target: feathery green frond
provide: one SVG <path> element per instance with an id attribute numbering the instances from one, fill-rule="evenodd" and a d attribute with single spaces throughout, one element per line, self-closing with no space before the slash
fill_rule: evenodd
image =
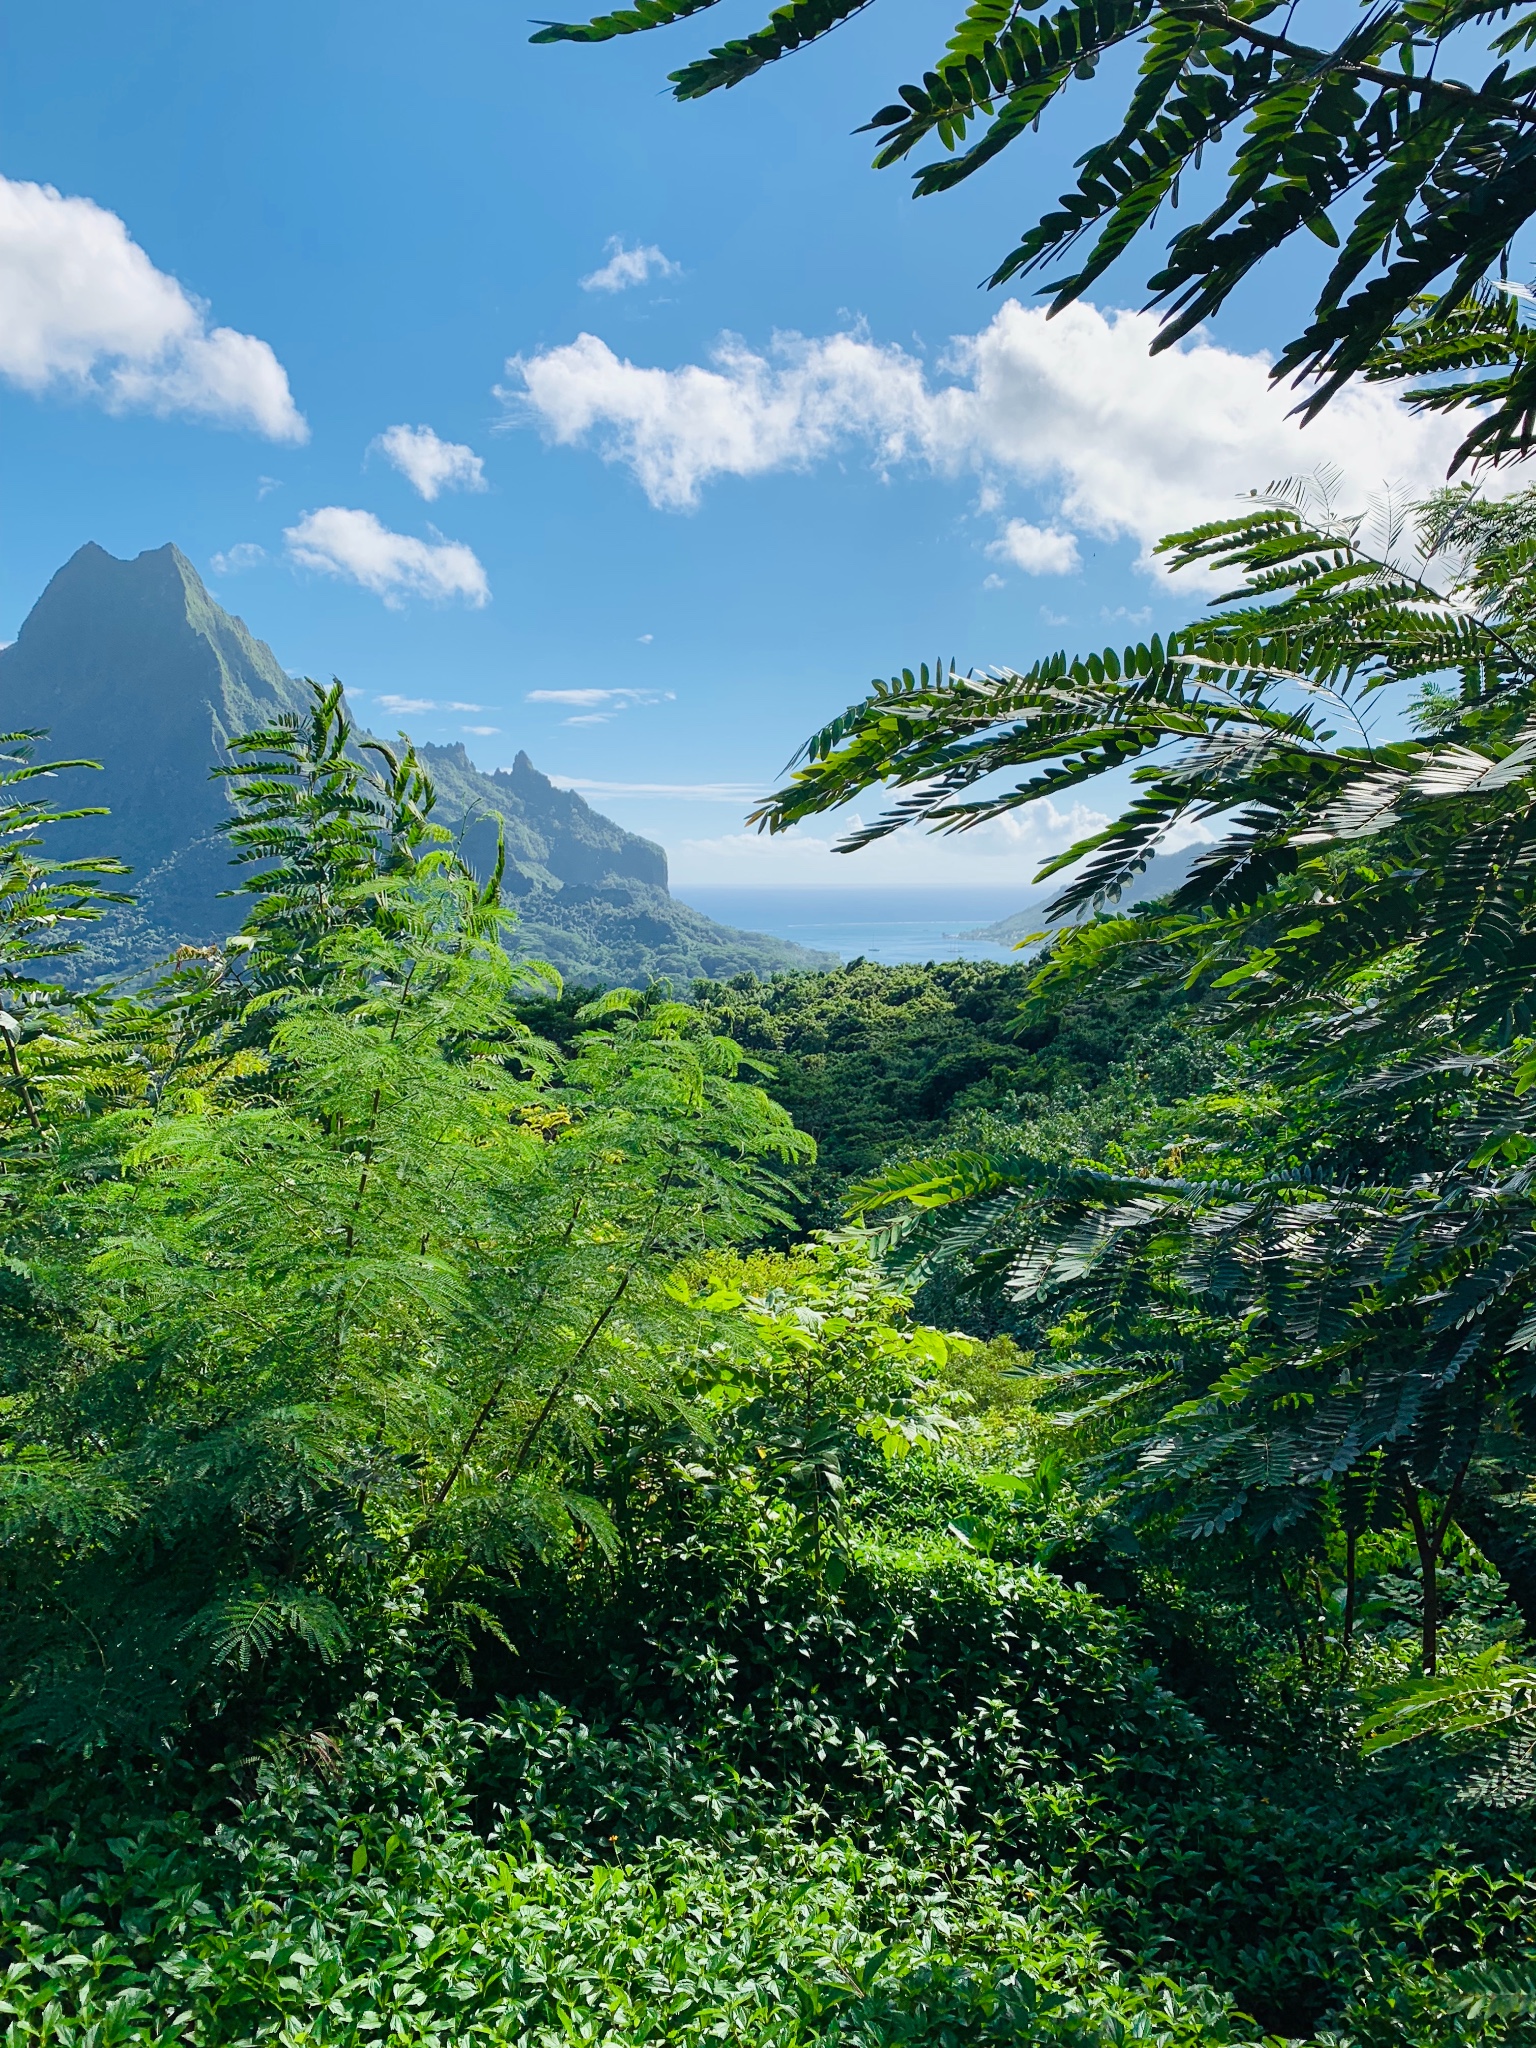
<path id="1" fill-rule="evenodd" d="M 1303 410 L 1310 419 L 1352 378 L 1437 378 L 1409 394 L 1414 405 L 1484 412 L 1455 459 L 1494 462 L 1530 452 L 1536 378 L 1527 331 L 1513 299 L 1498 297 L 1512 245 L 1536 212 L 1536 69 L 1518 65 L 1531 40 L 1504 5 L 1385 1 L 1341 25 L 1324 7 L 1277 9 L 1273 0 L 1072 0 L 1051 10 L 1019 0 L 973 0 L 922 81 L 908 84 L 865 125 L 879 137 L 874 164 L 887 169 L 931 141 L 939 152 L 914 172 L 916 197 L 949 191 L 1038 128 L 1070 91 L 1081 95 L 1103 65 L 1136 56 L 1119 123 L 1076 161 L 1076 181 L 993 269 L 992 286 L 1045 271 L 1053 312 L 1082 297 L 1165 213 L 1197 193 L 1195 220 L 1173 233 L 1148 289 L 1164 320 L 1154 348 L 1168 348 L 1218 312 L 1235 289 L 1304 232 L 1337 252 L 1308 325 L 1279 351 L 1273 376 L 1304 380 Z M 736 85 L 843 24 L 870 0 L 790 0 L 763 27 L 670 74 L 674 96 L 685 101 Z M 695 12 L 700 0 L 647 0 L 633 10 L 539 29 L 533 41 L 595 41 L 669 25 Z M 1478 79 L 1478 42 L 1494 62 Z"/>

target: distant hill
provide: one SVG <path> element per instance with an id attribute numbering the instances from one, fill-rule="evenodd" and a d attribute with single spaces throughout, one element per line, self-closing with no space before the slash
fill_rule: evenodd
<path id="1" fill-rule="evenodd" d="M 1180 886 L 1205 846 L 1196 844 L 1171 855 L 1151 857 L 1145 870 L 1125 886 L 1114 908 L 1125 909 L 1139 903 L 1155 901 Z M 1044 927 L 1046 907 L 1059 890 L 1059 886 L 1033 889 L 1019 910 L 980 928 L 968 929 L 960 936 L 1008 945 Z"/>
<path id="2" fill-rule="evenodd" d="M 112 915 L 92 934 L 91 966 L 120 975 L 143 969 L 180 942 L 207 943 L 236 928 L 243 905 L 219 896 L 235 879 L 220 822 L 229 816 L 229 790 L 209 772 L 226 758 L 229 738 L 309 701 L 304 685 L 287 675 L 270 650 L 210 597 L 192 564 L 171 544 L 124 562 L 88 543 L 56 574 L 0 661 L 0 727 L 46 727 L 49 755 L 100 760 L 105 772 L 79 771 L 60 787 L 61 801 L 107 805 L 112 816 L 61 827 L 49 847 L 59 858 L 111 852 L 130 864 L 137 904 Z M 835 956 L 718 924 L 669 896 L 665 851 L 595 812 L 577 793 L 558 789 L 520 752 L 512 768 L 487 775 L 473 766 L 462 745 L 420 749 L 439 790 L 438 820 L 461 832 L 466 856 L 482 875 L 491 865 L 500 818 L 507 848 L 506 888 L 519 913 L 514 950 L 552 961 L 569 979 L 610 984 L 666 976 L 678 981 L 836 965 Z"/>

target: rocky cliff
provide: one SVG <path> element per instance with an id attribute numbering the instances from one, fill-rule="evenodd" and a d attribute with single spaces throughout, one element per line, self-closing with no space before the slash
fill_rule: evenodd
<path id="1" fill-rule="evenodd" d="M 171 544 L 124 562 L 88 543 L 53 577 L 10 648 L 0 651 L 0 726 L 46 729 L 46 756 L 99 760 L 102 772 L 73 771 L 58 784 L 61 803 L 106 805 L 112 815 L 60 827 L 49 847 L 59 858 L 110 851 L 131 865 L 136 904 L 104 921 L 92 944 L 93 964 L 114 973 L 141 971 L 181 941 L 205 943 L 232 930 L 241 907 L 219 895 L 232 881 L 221 821 L 229 817 L 229 787 L 211 774 L 234 736 L 308 702 L 306 685 L 286 674 L 268 647 L 210 597 L 192 564 Z M 569 978 L 610 983 L 831 965 L 832 957 L 716 924 L 669 896 L 665 850 L 595 812 L 578 794 L 558 789 L 520 751 L 511 770 L 479 771 L 461 746 L 420 749 L 439 791 L 438 818 L 461 833 L 466 856 L 483 874 L 494 857 L 498 820 L 507 846 L 507 895 L 518 905 L 517 949 L 552 960 Z"/>

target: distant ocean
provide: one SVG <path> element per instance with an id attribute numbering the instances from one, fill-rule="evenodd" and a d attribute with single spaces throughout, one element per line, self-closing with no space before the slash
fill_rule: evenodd
<path id="1" fill-rule="evenodd" d="M 860 957 L 886 964 L 984 959 L 1020 965 L 1024 957 L 1008 945 L 963 938 L 960 934 L 1016 912 L 1040 893 L 1023 884 L 1017 888 L 762 888 L 677 885 L 674 895 L 721 923 L 760 932 L 839 955 L 845 962 Z"/>

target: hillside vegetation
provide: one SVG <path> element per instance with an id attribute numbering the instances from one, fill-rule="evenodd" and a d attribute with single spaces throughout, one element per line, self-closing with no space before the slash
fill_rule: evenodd
<path id="1" fill-rule="evenodd" d="M 279 715 L 304 715 L 309 686 L 286 673 L 268 646 L 214 600 L 186 556 L 169 544 L 125 562 L 88 543 L 59 570 L 0 657 L 0 724 L 48 731 L 55 758 L 69 760 L 68 802 L 50 841 L 53 858 L 98 859 L 108 848 L 134 872 L 132 901 L 113 906 L 85 932 L 77 971 L 141 978 L 178 945 L 220 943 L 239 928 L 240 909 L 228 896 L 229 783 L 215 770 L 229 763 L 229 741 Z M 485 881 L 502 855 L 502 891 L 522 912 L 508 944 L 602 985 L 831 965 L 833 957 L 763 935 L 723 927 L 670 897 L 665 850 L 593 810 L 579 793 L 557 787 L 519 750 L 511 767 L 483 773 L 458 744 L 421 750 L 436 791 L 435 817 L 457 833 L 466 863 Z M 389 703 L 379 701 L 377 722 L 393 725 Z"/>
<path id="2" fill-rule="evenodd" d="M 504 874 L 477 875 L 439 826 L 424 761 L 354 734 L 337 688 L 230 745 L 231 829 L 245 917 L 227 944 L 182 950 L 141 993 L 70 994 L 57 969 L 122 875 L 54 864 L 27 743 L 11 740 L 0 823 L 0 1202 L 0 1527 L 0 2040 L 21 2044 L 763 2044 L 1421 2048 L 1529 2039 L 1536 1955 L 1525 1507 L 1526 1378 L 1476 1367 L 1478 1408 L 1444 1372 L 1405 1430 L 1357 1435 L 1355 1460 L 1297 1472 L 1295 1434 L 1334 1426 L 1359 1316 L 1403 1392 L 1447 1322 L 1426 1288 L 1334 1305 L 1343 1259 L 1292 1284 L 1306 1188 L 1437 1190 L 1476 1141 L 1521 1165 L 1497 1058 L 1408 1064 L 1409 1100 L 1306 1067 L 1315 1032 L 1149 968 L 1149 948 L 1197 943 L 1165 904 L 1084 927 L 1032 970 L 948 965 L 581 991 L 509 952 Z M 1458 1257 L 1492 1314 L 1525 1309 L 1514 1231 Z M 1423 1446 L 1436 1415 L 1463 1463 L 1452 1487 Z M 1261 1210 L 1277 1240 L 1232 1243 Z"/>

